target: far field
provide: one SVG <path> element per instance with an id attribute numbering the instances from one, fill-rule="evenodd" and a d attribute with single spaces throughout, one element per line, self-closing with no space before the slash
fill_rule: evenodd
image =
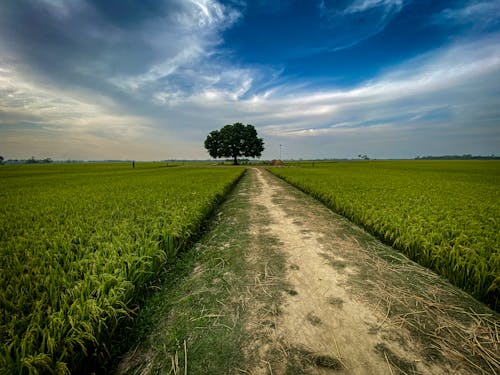
<path id="1" fill-rule="evenodd" d="M 339 233 L 337 219 L 321 212 L 322 219 L 315 220 L 316 211 L 323 211 L 299 195 L 289 186 L 276 188 L 274 178 L 263 170 L 228 167 L 201 165 L 138 164 L 134 170 L 127 164 L 0 166 L 0 360 L 0 373 L 52 372 L 56 373 L 97 368 L 110 359 L 109 339 L 115 335 L 126 318 L 134 316 L 147 301 L 144 297 L 160 287 L 168 298 L 179 298 L 179 304 L 193 304 L 182 311 L 166 311 L 150 305 L 146 310 L 168 315 L 174 325 L 171 332 L 164 332 L 171 344 L 162 343 L 163 351 L 184 341 L 184 351 L 191 350 L 198 334 L 213 342 L 206 350 L 217 350 L 218 337 L 206 336 L 203 330 L 182 336 L 175 322 L 183 315 L 196 331 L 202 322 L 219 316 L 239 298 L 251 271 L 262 266 L 267 282 L 256 300 L 245 305 L 251 312 L 253 303 L 272 304 L 277 311 L 288 311 L 279 306 L 282 290 L 307 294 L 311 305 L 315 299 L 312 279 L 286 279 L 286 263 L 298 256 L 299 263 L 290 265 L 295 272 L 314 260 L 325 274 L 321 279 L 334 281 L 352 274 L 349 265 L 359 269 L 365 260 L 383 257 L 373 264 L 383 279 L 370 281 L 381 291 L 393 282 L 389 270 L 397 268 L 399 289 L 411 294 L 412 285 L 402 286 L 407 268 L 417 284 L 447 288 L 442 281 L 399 260 L 399 255 L 378 254 L 377 245 L 361 246 L 358 260 L 355 243 L 366 241 L 362 235 Z M 500 163 L 495 161 L 413 161 L 397 162 L 303 163 L 287 168 L 271 168 L 272 172 L 323 202 L 334 211 L 348 218 L 419 263 L 435 271 L 498 311 L 500 284 L 500 196 Z M 238 214 L 248 218 L 242 221 L 229 212 L 220 211 L 213 223 L 229 226 L 221 240 L 214 248 L 215 259 L 205 261 L 221 267 L 221 274 L 209 280 L 211 273 L 202 273 L 213 286 L 200 286 L 200 292 L 180 288 L 177 292 L 165 290 L 178 285 L 171 280 L 161 286 L 165 277 L 176 279 L 179 275 L 171 274 L 179 252 L 187 251 L 203 231 L 205 221 L 244 173 L 247 177 L 241 203 L 238 197 L 229 198 L 238 204 Z M 466 350 L 486 350 L 468 359 L 460 354 L 470 368 L 494 370 L 500 361 L 495 351 L 499 344 L 491 333 L 498 329 L 497 316 L 485 307 L 462 298 L 460 312 L 452 307 L 454 297 L 439 304 L 439 315 L 455 310 L 453 319 L 472 319 L 458 331 L 466 334 L 468 325 L 476 322 L 479 330 L 471 338 L 479 339 L 477 347 Z M 387 300 L 370 309 L 372 325 L 382 327 L 396 314 Z M 400 365 L 388 338 L 376 350 L 379 356 L 384 355 L 391 369 Z M 233 323 L 225 322 L 224 327 L 233 326 L 231 335 L 245 335 L 245 325 L 238 320 L 250 318 L 239 306 Z M 324 314 L 306 316 L 321 336 L 320 315 L 325 323 L 332 318 L 326 305 Z M 319 254 L 300 259 L 301 252 L 312 250 L 307 247 L 324 248 Z M 345 305 L 364 309 L 353 296 L 343 296 Z M 300 244 L 296 252 L 281 245 L 291 242 L 295 235 Z M 233 358 L 250 358 L 239 345 L 253 345 L 234 337 L 242 351 Z M 333 365 L 348 365 L 350 352 L 346 351 Z M 408 295 L 421 308 L 430 308 L 427 301 Z M 414 324 L 429 327 L 430 313 Z M 233 282 L 224 281 L 231 267 L 236 267 Z M 222 295 L 209 299 L 220 283 L 224 286 Z M 315 232 L 314 222 L 322 226 L 317 238 L 308 239 Z M 205 311 L 204 301 L 211 301 L 216 312 Z M 374 359 L 381 374 L 386 370 L 379 357 Z M 346 293 L 341 284 L 331 287 L 339 294 Z M 403 362 L 410 369 L 425 368 L 415 363 Z M 398 317 L 414 314 L 409 310 L 396 311 Z M 380 304 L 389 310 L 381 315 L 376 311 Z M 196 276 L 203 265 L 202 260 L 192 271 Z M 328 246 L 326 238 L 336 246 L 330 255 Z M 267 236 L 264 240 L 251 239 L 256 234 Z M 191 309 L 203 319 L 187 315 Z M 156 353 L 150 357 L 164 358 L 165 353 Z M 481 313 L 470 315 L 468 306 Z M 300 278 L 316 276 L 306 271 Z M 268 260 L 265 255 L 268 248 L 273 249 Z M 293 195 L 294 207 L 285 194 Z M 450 345 L 441 340 L 431 345 Z M 295 290 L 285 285 L 295 281 Z M 456 291 L 439 293 L 456 296 Z M 330 299 L 331 306 L 342 301 Z M 323 280 L 320 288 L 330 288 Z M 310 364 L 297 363 L 299 369 Z M 276 317 L 275 328 L 282 324 Z M 223 252 L 232 252 L 227 260 Z M 311 361 L 323 361 L 321 355 Z M 322 261 L 331 266 L 323 269 Z M 438 366 L 452 366 L 444 362 Z"/>

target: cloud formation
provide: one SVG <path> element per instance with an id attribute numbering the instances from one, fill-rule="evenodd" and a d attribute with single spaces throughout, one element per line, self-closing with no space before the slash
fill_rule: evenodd
<path id="1" fill-rule="evenodd" d="M 413 157 L 419 154 L 470 153 L 488 154 L 500 152 L 498 89 L 500 82 L 500 26 L 491 12 L 500 5 L 498 0 L 467 1 L 460 6 L 450 1 L 421 16 L 420 25 L 433 25 L 447 35 L 435 48 L 414 51 L 410 57 L 400 61 L 385 61 L 382 68 L 351 84 L 342 86 L 326 83 L 330 77 L 290 73 L 288 59 L 272 64 L 262 55 L 235 53 L 246 49 L 253 39 L 243 35 L 244 26 L 251 21 L 250 4 L 240 1 L 194 0 L 148 0 L 124 4 L 119 1 L 77 0 L 25 0 L 0 3 L 0 151 L 8 157 L 51 157 L 57 159 L 119 159 L 207 158 L 202 143 L 209 131 L 235 121 L 255 124 L 267 143 L 264 157 L 274 158 L 279 144 L 285 144 L 285 157 L 354 157 L 361 152 L 376 157 Z M 345 57 L 345 67 L 364 59 L 369 63 L 370 51 L 386 48 L 379 56 L 391 55 L 391 39 L 370 49 L 372 40 L 383 41 L 396 19 L 410 16 L 406 9 L 417 3 L 407 0 L 353 0 L 338 2 L 323 0 L 298 7 L 298 2 L 266 2 L 260 6 L 266 17 L 296 16 L 286 30 L 292 30 L 301 16 L 318 21 L 317 28 L 311 27 L 310 37 L 297 42 L 311 41 L 306 48 L 319 65 Z M 284 46 L 269 33 L 269 44 L 276 49 L 276 55 L 290 51 Z M 366 49 L 366 55 L 348 54 L 361 42 Z M 356 74 L 347 69 L 343 71 L 331 71 L 330 75 Z M 229 31 L 239 33 L 229 39 Z M 246 43 L 238 45 L 238 37 Z"/>
<path id="2" fill-rule="evenodd" d="M 23 149 L 6 142 L 23 125 L 61 135 L 89 135 L 89 145 L 98 138 L 103 144 L 118 140 L 123 142 L 146 141 L 151 135 L 164 130 L 165 122 L 173 134 L 178 122 L 164 115 L 166 102 L 205 92 L 208 96 L 212 87 L 224 87 L 227 97 L 237 97 L 243 94 L 250 79 L 244 70 L 233 67 L 226 69 L 223 63 L 217 61 L 217 46 L 221 44 L 220 33 L 235 22 L 240 15 L 237 11 L 212 0 L 172 1 L 147 1 L 134 3 L 132 8 L 124 7 L 120 2 L 80 1 L 46 1 L 10 2 L 2 4 L 3 16 L 0 23 L 0 51 L 3 57 L 0 63 L 0 94 L 2 98 L 0 106 L 0 131 L 4 132 L 2 148 L 15 157 L 21 157 L 36 141 L 23 133 L 27 145 Z M 170 137 L 164 134 L 162 138 L 165 144 L 184 144 L 179 139 L 168 142 Z M 143 156 L 147 158 L 158 158 L 162 155 L 158 152 Z M 109 150 L 110 156 L 115 148 L 110 144 Z M 182 151 L 174 147 L 171 154 Z M 73 157 L 84 157 L 80 154 Z"/>
<path id="3" fill-rule="evenodd" d="M 369 136 L 389 140 L 397 134 L 401 154 L 395 156 L 390 149 L 368 147 L 377 157 L 414 157 L 426 150 L 402 153 L 405 148 L 409 150 L 413 149 L 414 135 L 420 133 L 420 141 L 435 139 L 474 133 L 479 134 L 478 139 L 470 142 L 468 152 L 478 152 L 483 148 L 491 153 L 495 152 L 500 136 L 496 128 L 500 119 L 500 112 L 495 104 L 498 99 L 497 87 L 500 80 L 500 51 L 495 47 L 499 36 L 495 35 L 483 40 L 457 44 L 436 52 L 425 54 L 391 69 L 383 75 L 356 87 L 342 90 L 307 91 L 289 90 L 285 85 L 227 106 L 223 96 L 214 96 L 214 101 L 200 101 L 192 99 L 191 105 L 201 106 L 202 111 L 218 108 L 225 113 L 233 113 L 235 118 L 253 118 L 261 127 L 262 132 L 272 144 L 287 143 L 294 144 L 296 156 L 308 157 L 301 149 L 310 148 L 310 154 L 319 157 L 326 155 L 328 148 L 315 146 L 320 139 L 322 144 L 330 140 L 330 146 L 341 144 L 359 144 L 369 140 Z M 428 153 L 444 153 L 453 151 L 440 146 L 440 150 L 429 148 Z M 346 154 L 331 152 L 339 157 Z M 349 156 L 357 155 L 354 150 Z M 489 139 L 483 136 L 489 134 Z"/>
<path id="4" fill-rule="evenodd" d="M 474 1 L 466 3 L 465 7 L 455 8 L 446 8 L 435 17 L 436 22 L 467 24 L 471 23 L 482 28 L 487 28 L 499 24 L 500 20 L 498 16 L 500 9 L 500 0 L 484 0 L 482 1 Z"/>
<path id="5" fill-rule="evenodd" d="M 396 9 L 400 10 L 403 5 L 403 0 L 356 0 L 349 5 L 345 10 L 344 13 L 348 14 L 351 13 L 355 13 L 364 12 L 368 10 L 381 7 L 385 8 L 386 12 L 391 9 Z"/>
<path id="6" fill-rule="evenodd" d="M 329 29 L 333 38 L 330 44 L 323 47 L 323 50 L 336 51 L 350 48 L 383 31 L 393 16 L 400 12 L 404 5 L 403 0 L 355 0 L 347 2 L 344 6 L 339 7 L 339 2 L 334 0 L 321 0 L 319 4 L 320 14 L 323 21 L 323 28 Z M 365 22 L 368 17 L 371 22 Z"/>

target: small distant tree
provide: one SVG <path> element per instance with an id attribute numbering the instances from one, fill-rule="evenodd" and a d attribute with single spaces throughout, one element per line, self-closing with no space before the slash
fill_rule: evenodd
<path id="1" fill-rule="evenodd" d="M 0 164 L 3 164 L 4 158 L 3 156 L 0 156 Z"/>
<path id="2" fill-rule="evenodd" d="M 238 157 L 260 157 L 262 152 L 264 149 L 264 143 L 262 138 L 258 138 L 257 132 L 252 124 L 243 125 L 242 123 L 235 123 L 231 125 L 226 125 L 219 130 L 212 131 L 207 137 L 204 143 L 204 145 L 211 157 L 215 158 L 228 157 L 232 157 L 234 165 L 238 165 Z"/>

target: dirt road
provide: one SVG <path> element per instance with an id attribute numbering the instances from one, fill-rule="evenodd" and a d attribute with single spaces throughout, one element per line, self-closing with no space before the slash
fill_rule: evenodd
<path id="1" fill-rule="evenodd" d="M 220 214 L 226 221 L 217 223 L 215 228 L 228 230 L 220 235 L 207 233 L 208 240 L 200 244 L 203 253 L 223 249 L 226 253 L 217 255 L 225 264 L 219 276 L 208 274 L 209 266 L 200 261 L 186 279 L 191 288 L 201 271 L 208 277 L 199 284 L 220 285 L 220 279 L 229 280 L 222 296 L 218 294 L 213 308 L 207 302 L 202 308 L 203 316 L 217 316 L 217 325 L 208 322 L 202 332 L 198 326 L 184 329 L 185 356 L 191 349 L 190 369 L 197 368 L 195 361 L 201 361 L 207 373 L 292 374 L 496 374 L 500 370 L 499 316 L 434 274 L 410 261 L 348 221 L 332 212 L 323 205 L 262 169 L 251 168 L 229 200 L 232 210 L 222 207 Z M 217 355 L 217 332 L 221 319 L 226 319 L 231 338 L 243 355 L 237 364 L 225 360 L 210 367 L 207 356 Z M 135 359 L 127 358 L 128 362 L 141 363 L 141 358 L 155 358 L 150 349 L 135 349 Z M 173 301 L 168 320 L 187 307 Z M 199 342 L 211 333 L 215 336 L 204 353 Z M 243 265 L 231 269 L 231 263 L 235 253 L 241 256 Z M 169 328 L 172 323 L 165 323 L 153 331 L 169 330 L 179 332 L 179 328 Z M 148 363 L 146 373 L 152 373 L 156 365 Z M 238 228 L 238 235 L 231 234 L 231 224 Z"/>
<path id="2" fill-rule="evenodd" d="M 485 332 L 496 327 L 484 321 L 478 325 L 468 317 L 466 308 L 475 304 L 456 306 L 457 300 L 470 302 L 470 298 L 438 278 L 430 272 L 407 260 L 317 202 L 296 191 L 264 170 L 254 169 L 256 188 L 251 200 L 253 207 L 264 208 L 271 222 L 265 227 L 254 228 L 278 239 L 282 250 L 286 255 L 286 281 L 288 288 L 281 306 L 281 314 L 275 316 L 274 322 L 275 332 L 271 332 L 276 347 L 287 348 L 289 357 L 306 372 L 364 374 L 416 373 L 441 374 L 471 373 L 471 354 L 478 349 L 471 332 Z M 485 343 L 499 338 L 485 334 L 480 338 Z M 277 372 L 286 372 L 286 364 L 277 362 Z M 491 356 L 495 357 L 494 346 L 490 346 Z M 490 371 L 498 370 L 492 361 Z M 276 350 L 271 343 L 269 352 Z"/>

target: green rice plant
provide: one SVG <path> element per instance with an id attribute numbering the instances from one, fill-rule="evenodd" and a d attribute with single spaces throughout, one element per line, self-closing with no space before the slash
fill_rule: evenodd
<path id="1" fill-rule="evenodd" d="M 496 161 L 376 161 L 370 162 L 316 163 L 313 168 L 310 163 L 297 164 L 294 168 L 270 168 L 270 171 L 323 202 L 335 211 L 367 229 L 388 244 L 403 252 L 413 260 L 437 272 L 448 280 L 498 311 L 500 307 L 500 292 L 499 288 L 500 270 L 500 163 Z"/>
<path id="2" fill-rule="evenodd" d="M 243 173 L 243 168 L 206 168 L 188 167 L 166 168 L 159 164 L 138 165 L 133 170 L 128 164 L 92 165 L 5 166 L 0 169 L 0 318 L 0 373 L 12 374 L 41 373 L 66 374 L 85 363 L 89 357 L 97 358 L 106 356 L 106 340 L 124 319 L 128 318 L 134 305 L 169 260 L 173 261 L 177 253 L 185 248 L 199 232 L 203 221 L 214 207 Z"/>

